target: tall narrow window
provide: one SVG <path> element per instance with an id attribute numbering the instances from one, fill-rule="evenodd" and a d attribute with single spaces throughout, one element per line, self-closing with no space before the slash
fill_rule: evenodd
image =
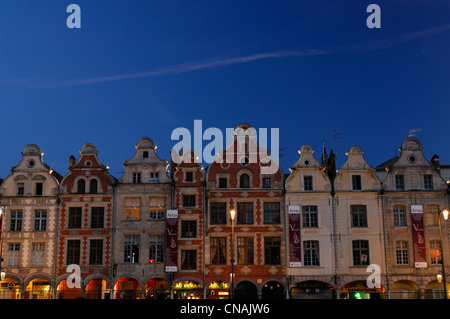
<path id="1" fill-rule="evenodd" d="M 439 224 L 439 211 L 440 213 L 439 206 L 437 205 L 427 205 L 426 208 L 427 225 L 430 226 L 438 226 Z"/>
<path id="2" fill-rule="evenodd" d="M 228 185 L 227 178 L 219 178 L 219 188 L 225 188 L 229 187 L 226 185 Z"/>
<path id="3" fill-rule="evenodd" d="M 280 222 L 280 203 L 278 202 L 265 202 L 264 205 L 264 223 L 267 224 L 279 224 Z"/>
<path id="4" fill-rule="evenodd" d="M 196 270 L 197 266 L 197 251 L 195 250 L 181 250 L 181 269 L 184 270 Z"/>
<path id="5" fill-rule="evenodd" d="M 183 195 L 183 206 L 186 207 L 195 207 L 196 203 L 196 195 Z"/>
<path id="6" fill-rule="evenodd" d="M 132 178 L 132 183 L 137 184 L 137 183 L 141 183 L 141 173 L 133 173 Z"/>
<path id="7" fill-rule="evenodd" d="M 6 261 L 6 266 L 15 266 L 15 267 L 19 266 L 20 254 L 20 243 L 12 243 L 8 244 L 8 251 Z"/>
<path id="8" fill-rule="evenodd" d="M 72 264 L 79 264 L 80 262 L 80 240 L 68 240 L 67 243 L 67 250 L 66 263 L 67 265 Z"/>
<path id="9" fill-rule="evenodd" d="M 44 262 L 45 244 L 43 243 L 32 243 L 31 262 L 31 266 L 34 267 L 40 267 L 44 266 Z"/>
<path id="10" fill-rule="evenodd" d="M 79 181 L 78 179 L 77 186 L 77 193 L 79 194 L 83 194 L 85 193 L 85 189 L 86 183 L 84 179 L 80 179 Z"/>
<path id="11" fill-rule="evenodd" d="M 351 211 L 352 227 L 366 227 L 368 226 L 367 221 L 367 217 L 366 206 L 364 205 L 351 205 Z"/>
<path id="12" fill-rule="evenodd" d="M 281 239 L 280 237 L 265 237 L 264 240 L 264 244 L 265 264 L 267 265 L 271 265 L 280 264 Z"/>
<path id="13" fill-rule="evenodd" d="M 396 190 L 404 190 L 405 188 L 404 175 L 395 175 L 395 186 Z"/>
<path id="14" fill-rule="evenodd" d="M 243 265 L 250 265 L 254 264 L 254 254 L 253 237 L 238 237 L 237 240 L 238 248 L 237 246 L 238 254 L 238 264 Z"/>
<path id="15" fill-rule="evenodd" d="M 406 207 L 403 205 L 397 205 L 393 207 L 394 219 L 394 226 L 406 226 L 407 224 Z"/>
<path id="16" fill-rule="evenodd" d="M 193 182 L 193 172 L 186 172 L 185 175 L 185 181 L 188 182 Z"/>
<path id="17" fill-rule="evenodd" d="M 124 263 L 139 263 L 139 236 L 135 235 L 125 235 L 124 240 Z"/>
<path id="18" fill-rule="evenodd" d="M 17 186 L 17 196 L 24 196 L 24 191 L 25 187 L 24 183 L 18 183 Z"/>
<path id="19" fill-rule="evenodd" d="M 82 208 L 80 207 L 69 207 L 69 211 L 68 228 L 81 228 L 82 216 Z"/>
<path id="20" fill-rule="evenodd" d="M 91 194 L 97 194 L 98 192 L 98 183 L 97 179 L 91 179 L 90 182 L 90 188 L 89 190 Z"/>
<path id="21" fill-rule="evenodd" d="M 424 188 L 428 190 L 432 190 L 434 189 L 433 184 L 433 176 L 431 175 L 424 175 Z"/>
<path id="22" fill-rule="evenodd" d="M 90 240 L 90 254 L 89 261 L 90 265 L 101 265 L 102 263 L 103 249 L 103 240 L 99 240 L 95 239 L 97 240 Z"/>
<path id="23" fill-rule="evenodd" d="M 36 212 L 35 210 L 34 226 L 34 230 L 37 231 L 46 231 L 47 217 L 47 211 L 43 210 L 37 210 Z"/>
<path id="24" fill-rule="evenodd" d="M 43 183 L 36 183 L 35 186 L 36 195 L 39 196 L 43 195 Z"/>
<path id="25" fill-rule="evenodd" d="M 409 263 L 409 254 L 408 243 L 409 242 L 400 240 L 401 241 L 396 241 L 396 264 L 399 265 L 408 265 Z"/>
<path id="26" fill-rule="evenodd" d="M 126 198 L 126 206 L 125 211 L 127 220 L 136 220 L 140 219 L 140 198 Z"/>
<path id="27" fill-rule="evenodd" d="M 227 222 L 226 203 L 224 202 L 212 202 L 210 208 L 211 209 L 210 216 L 210 223 L 213 224 L 226 224 Z"/>
<path id="28" fill-rule="evenodd" d="M 362 189 L 361 176 L 362 175 L 352 175 L 352 190 L 360 190 Z"/>
<path id="29" fill-rule="evenodd" d="M 250 188 L 250 178 L 248 174 L 242 174 L 240 177 L 240 188 Z"/>
<path id="30" fill-rule="evenodd" d="M 307 266 L 320 266 L 319 257 L 319 242 L 317 241 L 305 241 L 303 242 L 304 260 L 304 265 Z"/>
<path id="31" fill-rule="evenodd" d="M 186 221 L 181 221 L 181 238 L 196 238 L 197 236 L 197 222 L 194 220 L 184 220 Z"/>
<path id="32" fill-rule="evenodd" d="M 317 228 L 318 226 L 318 215 L 317 206 L 302 206 L 302 224 L 304 228 Z"/>
<path id="33" fill-rule="evenodd" d="M 226 237 L 212 237 L 211 240 L 211 246 L 210 244 L 211 252 L 211 264 L 217 265 L 221 264 L 222 265 L 226 264 Z"/>
<path id="34" fill-rule="evenodd" d="M 149 239 L 149 262 L 154 263 L 160 263 L 164 262 L 164 236 L 158 235 L 154 235 L 156 236 L 150 236 Z"/>
<path id="35" fill-rule="evenodd" d="M 312 176 L 305 176 L 303 177 L 304 189 L 306 191 L 312 191 L 313 189 L 313 180 Z"/>
<path id="36" fill-rule="evenodd" d="M 153 197 L 155 198 L 150 198 L 150 219 L 157 220 L 163 220 L 165 216 L 165 199 L 162 197 Z"/>
<path id="37" fill-rule="evenodd" d="M 237 203 L 237 224 L 253 224 L 253 203 L 251 202 L 241 202 Z"/>
<path id="38" fill-rule="evenodd" d="M 22 229 L 22 211 L 11 211 L 10 216 L 10 231 L 21 231 Z"/>
<path id="39" fill-rule="evenodd" d="M 91 228 L 103 228 L 104 226 L 104 207 L 92 207 L 91 210 Z"/>
<path id="40" fill-rule="evenodd" d="M 353 263 L 354 266 L 361 266 L 368 265 L 370 264 L 369 259 L 369 242 L 366 240 L 356 240 L 352 241 Z"/>
<path id="41" fill-rule="evenodd" d="M 430 242 L 430 254 L 431 264 L 434 265 L 442 264 L 442 253 L 441 242 L 438 240 L 433 240 L 431 241 Z"/>

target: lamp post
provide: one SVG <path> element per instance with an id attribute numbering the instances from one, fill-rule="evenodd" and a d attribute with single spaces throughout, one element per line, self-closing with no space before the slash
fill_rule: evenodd
<path id="1" fill-rule="evenodd" d="M 441 253 L 442 271 L 437 275 L 437 279 L 440 284 L 441 280 L 443 283 L 444 295 L 444 299 L 447 299 L 446 282 L 445 270 L 444 261 L 444 250 L 443 245 L 442 234 L 440 217 L 441 213 L 444 219 L 444 220 L 448 220 L 449 215 L 449 211 L 447 209 L 444 209 L 440 212 L 438 220 L 439 222 L 439 227 L 441 246 Z"/>
<path id="2" fill-rule="evenodd" d="M 234 241 L 234 222 L 236 213 L 235 210 L 231 210 L 230 213 L 231 222 L 232 226 L 232 230 L 231 247 L 232 254 L 231 261 L 231 268 L 232 266 L 231 275 L 231 299 L 234 299 Z"/>

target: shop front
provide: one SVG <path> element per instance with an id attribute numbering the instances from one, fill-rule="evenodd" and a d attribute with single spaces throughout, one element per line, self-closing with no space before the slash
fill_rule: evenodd
<path id="1" fill-rule="evenodd" d="M 141 297 L 141 287 L 139 283 L 136 279 L 130 277 L 126 277 L 118 280 L 119 281 L 115 284 L 114 291 L 114 299 L 140 299 Z"/>
<path id="2" fill-rule="evenodd" d="M 167 281 L 161 278 L 151 278 L 146 284 L 144 290 L 146 300 L 147 299 L 169 299 L 170 297 L 170 286 Z"/>
<path id="3" fill-rule="evenodd" d="M 223 281 L 214 281 L 209 284 L 209 285 L 207 289 L 207 299 L 229 299 L 230 297 L 230 289 L 229 284 Z"/>
<path id="4" fill-rule="evenodd" d="M 0 281 L 0 299 L 21 299 L 20 286 L 19 282 L 16 280 L 12 278 L 5 278 L 4 280 Z"/>
<path id="5" fill-rule="evenodd" d="M 107 281 L 103 279 L 99 278 L 94 278 L 88 282 L 85 289 L 85 293 L 84 295 L 86 299 L 110 299 L 110 287 Z"/>
<path id="6" fill-rule="evenodd" d="M 318 281 L 311 280 L 307 281 L 299 282 L 290 288 L 290 299 L 331 299 L 335 298 L 335 291 L 332 285 L 324 282 Z"/>
<path id="7" fill-rule="evenodd" d="M 56 299 L 74 299 L 79 298 L 82 296 L 82 292 L 81 287 L 78 288 L 74 287 L 70 288 L 67 283 L 67 279 L 64 279 L 58 284 L 56 292 Z"/>
<path id="8" fill-rule="evenodd" d="M 195 281 L 181 281 L 174 284 L 173 289 L 174 299 L 202 299 L 203 297 L 203 285 Z"/>
<path id="9" fill-rule="evenodd" d="M 385 289 L 382 285 L 380 288 L 369 288 L 366 283 L 366 281 L 354 281 L 344 285 L 340 290 L 340 298 L 343 299 L 386 299 Z"/>
<path id="10" fill-rule="evenodd" d="M 34 278 L 34 279 L 30 281 L 26 287 L 25 294 L 25 299 L 51 299 L 52 297 L 52 288 L 51 284 L 48 279 L 42 278 Z"/>

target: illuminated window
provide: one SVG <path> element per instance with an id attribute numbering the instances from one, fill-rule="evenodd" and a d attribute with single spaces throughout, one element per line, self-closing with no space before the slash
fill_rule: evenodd
<path id="1" fill-rule="evenodd" d="M 427 225 L 430 226 L 438 226 L 439 224 L 439 206 L 437 205 L 427 205 L 426 207 Z"/>
<path id="2" fill-rule="evenodd" d="M 126 209 L 125 207 L 126 213 L 126 219 L 129 220 L 136 220 L 140 219 L 140 198 L 127 198 L 126 201 Z"/>
<path id="3" fill-rule="evenodd" d="M 436 240 L 432 240 L 434 241 L 430 241 L 430 254 L 431 264 L 434 265 L 442 264 L 442 252 L 441 245 L 440 241 Z"/>
<path id="4" fill-rule="evenodd" d="M 165 216 L 165 199 L 161 197 L 160 198 L 156 197 L 154 198 L 150 198 L 150 219 L 157 220 L 163 220 Z"/>

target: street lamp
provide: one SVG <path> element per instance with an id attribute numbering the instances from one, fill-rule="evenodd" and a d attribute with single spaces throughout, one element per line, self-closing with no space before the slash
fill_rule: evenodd
<path id="1" fill-rule="evenodd" d="M 443 245 L 442 234 L 440 217 L 440 215 L 438 219 L 439 223 L 439 227 L 441 246 L 441 253 L 442 271 L 437 275 L 437 279 L 439 283 L 443 282 L 444 295 L 444 299 L 447 299 L 446 282 L 445 272 L 444 261 L 444 249 Z M 439 213 L 443 215 L 444 220 L 448 220 L 449 215 L 449 211 L 446 209 L 444 209 Z"/>
<path id="2" fill-rule="evenodd" d="M 231 264 L 232 268 L 231 275 L 232 275 L 231 282 L 231 299 L 234 299 L 234 241 L 234 222 L 236 214 L 236 212 L 233 208 L 230 212 L 230 215 L 232 227 L 231 249 L 232 251 Z"/>

